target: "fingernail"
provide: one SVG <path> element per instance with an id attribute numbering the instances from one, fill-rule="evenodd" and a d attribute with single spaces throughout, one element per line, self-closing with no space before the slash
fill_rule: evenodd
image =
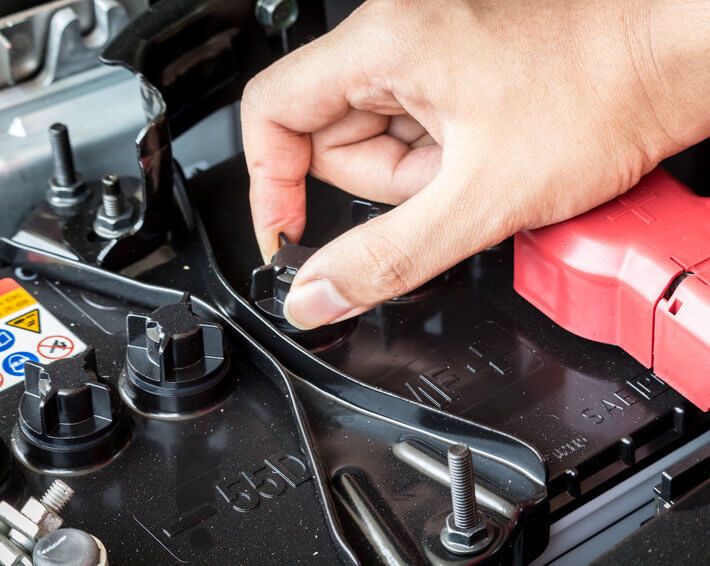
<path id="1" fill-rule="evenodd" d="M 273 256 L 277 250 L 277 248 L 262 246 L 260 246 L 259 249 L 264 264 L 268 264 L 271 263 Z"/>
<path id="2" fill-rule="evenodd" d="M 274 254 L 275 254 L 279 247 L 278 242 L 278 238 L 276 234 L 270 234 L 266 235 L 262 234 L 257 234 L 257 242 L 260 254 L 264 263 L 267 264 L 271 262 Z"/>
<path id="3" fill-rule="evenodd" d="M 315 328 L 345 318 L 347 314 L 356 310 L 338 291 L 328 279 L 319 279 L 308 283 L 291 290 L 287 296 L 284 305 L 284 314 L 289 323 L 298 328 L 303 330 Z"/>

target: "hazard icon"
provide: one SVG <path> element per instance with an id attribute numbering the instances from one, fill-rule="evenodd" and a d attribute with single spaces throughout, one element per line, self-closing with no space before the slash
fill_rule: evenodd
<path id="1" fill-rule="evenodd" d="M 5 323 L 9 326 L 25 330 L 39 334 L 41 333 L 40 313 L 39 309 L 33 309 Z"/>
<path id="2" fill-rule="evenodd" d="M 74 350 L 75 346 L 73 341 L 67 337 L 59 335 L 49 336 L 41 340 L 37 347 L 37 352 L 45 358 L 53 360 L 61 359 L 70 356 Z"/>

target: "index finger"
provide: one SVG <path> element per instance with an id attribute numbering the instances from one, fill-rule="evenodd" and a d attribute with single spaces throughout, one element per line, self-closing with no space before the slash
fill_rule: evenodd
<path id="1" fill-rule="evenodd" d="M 357 90 L 361 75 L 351 45 L 346 48 L 336 38 L 326 35 L 304 46 L 283 58 L 251 80 L 244 91 L 241 107 L 242 130 L 245 155 L 250 176 L 250 200 L 255 231 L 261 252 L 265 260 L 269 259 L 278 247 L 278 233 L 283 232 L 293 241 L 299 241 L 305 225 L 305 179 L 311 164 L 311 145 L 310 134 L 336 121 L 350 110 L 347 92 Z"/>

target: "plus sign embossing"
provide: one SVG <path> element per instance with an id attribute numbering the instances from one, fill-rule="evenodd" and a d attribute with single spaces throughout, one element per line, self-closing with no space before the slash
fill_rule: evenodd
<path id="1" fill-rule="evenodd" d="M 641 191 L 628 195 L 620 196 L 612 202 L 612 205 L 617 205 L 615 211 L 608 214 L 607 217 L 609 220 L 614 221 L 628 214 L 633 214 L 646 224 L 650 224 L 657 219 L 646 211 L 642 206 L 658 198 L 655 193 L 646 193 Z"/>

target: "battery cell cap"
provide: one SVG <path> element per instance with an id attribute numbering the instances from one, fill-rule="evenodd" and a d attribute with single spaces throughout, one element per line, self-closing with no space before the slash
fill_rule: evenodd
<path id="1" fill-rule="evenodd" d="M 131 423 L 113 386 L 98 374 L 94 350 L 90 349 L 78 356 L 59 360 L 46 364 L 30 361 L 25 364 L 25 390 L 20 400 L 17 426 L 13 433 L 13 447 L 20 460 L 33 468 L 52 473 L 76 472 L 97 468 L 110 462 L 129 442 L 131 435 Z"/>

